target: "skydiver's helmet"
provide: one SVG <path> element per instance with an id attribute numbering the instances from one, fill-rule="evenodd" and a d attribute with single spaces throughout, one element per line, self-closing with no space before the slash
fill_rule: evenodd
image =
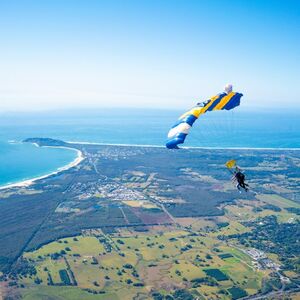
<path id="1" fill-rule="evenodd" d="M 232 84 L 227 84 L 224 88 L 225 91 L 228 95 L 231 91 L 232 93 L 233 88 Z"/>

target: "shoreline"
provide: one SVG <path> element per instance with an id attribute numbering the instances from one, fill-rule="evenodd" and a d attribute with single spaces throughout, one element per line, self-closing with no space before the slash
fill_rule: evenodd
<path id="1" fill-rule="evenodd" d="M 300 148 L 287 148 L 265 147 L 211 147 L 189 146 L 181 146 L 179 150 L 181 149 L 194 150 L 192 149 L 215 150 L 261 150 L 280 151 L 300 151 Z M 119 144 L 107 143 L 87 142 L 83 142 L 67 141 L 65 142 L 69 144 L 88 145 L 110 146 L 132 147 L 153 148 L 167 148 L 163 145 L 156 145 L 134 144 Z M 173 149 L 166 149 L 168 150 L 172 150 Z M 177 148 L 173 150 L 178 150 Z"/>
<path id="2" fill-rule="evenodd" d="M 58 168 L 54 171 L 50 173 L 36 177 L 29 179 L 22 180 L 14 183 L 11 183 L 0 186 L 0 191 L 6 189 L 8 189 L 18 187 L 27 187 L 35 183 L 36 181 L 50 177 L 50 176 L 58 174 L 62 172 L 70 169 L 76 166 L 84 160 L 85 158 L 82 152 L 78 149 L 73 148 L 69 147 L 59 146 L 43 146 L 41 147 L 55 148 L 59 148 L 71 150 L 77 152 L 77 157 L 72 161 L 68 164 Z M 38 144 L 34 143 L 32 144 L 36 146 L 36 147 L 40 147 Z"/>
<path id="3" fill-rule="evenodd" d="M 42 147 L 55 148 L 59 148 L 71 150 L 77 152 L 77 157 L 73 161 L 66 165 L 58 168 L 54 171 L 50 173 L 32 178 L 19 181 L 14 183 L 10 183 L 0 186 L 0 190 L 8 189 L 18 187 L 27 187 L 33 184 L 37 181 L 60 173 L 76 166 L 84 160 L 85 158 L 82 152 L 78 149 L 70 147 L 62 146 L 40 146 Z M 246 147 L 208 147 L 188 146 L 184 146 L 179 149 L 186 150 L 249 150 L 280 151 L 300 151 L 300 148 L 276 148 L 258 147 L 254 148 Z M 67 141 L 65 142 L 71 145 L 73 144 L 86 145 L 113 146 L 124 147 L 131 147 L 154 148 L 162 148 L 166 149 L 165 145 L 154 145 L 132 144 L 119 144 L 107 143 L 87 142 L 83 142 Z M 41 147 L 36 143 L 31 143 L 37 147 Z M 175 152 L 176 150 L 170 150 Z M 13 141 L 14 143 L 17 141 Z"/>

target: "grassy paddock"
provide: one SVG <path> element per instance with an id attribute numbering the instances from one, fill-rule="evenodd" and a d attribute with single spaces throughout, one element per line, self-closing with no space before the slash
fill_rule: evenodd
<path id="1" fill-rule="evenodd" d="M 38 271 L 37 276 L 43 280 L 40 292 L 35 289 L 26 291 L 25 296 L 29 299 L 38 299 L 38 293 L 54 293 L 58 299 L 62 299 L 64 292 L 58 286 L 52 287 L 47 287 L 47 274 L 51 274 L 54 284 L 62 284 L 58 271 L 64 269 L 74 274 L 78 287 L 71 288 L 69 294 L 75 299 L 82 297 L 82 293 L 89 295 L 83 299 L 124 299 L 122 295 L 129 295 L 133 298 L 138 295 L 147 295 L 152 288 L 159 290 L 169 289 L 190 288 L 193 280 L 199 278 L 212 277 L 219 281 L 219 287 L 209 287 L 204 284 L 199 289 L 205 294 L 208 299 L 216 299 L 219 289 L 227 289 L 231 287 L 233 282 L 241 282 L 240 287 L 251 294 L 255 293 L 260 287 L 261 274 L 250 268 L 251 259 L 241 251 L 221 243 L 212 232 L 205 235 L 177 229 L 159 227 L 159 230 L 145 233 L 134 232 L 126 230 L 114 234 L 98 236 L 79 236 L 75 238 L 65 238 L 49 244 L 33 252 L 28 252 L 24 255 L 33 261 Z M 34 286 L 35 276 L 20 280 L 27 286 Z M 66 253 L 54 261 L 50 255 L 59 252 L 64 249 Z M 98 293 L 105 292 L 105 294 L 97 295 L 88 294 L 80 289 L 91 289 Z M 211 274 L 213 269 L 217 270 L 218 274 Z M 109 252 L 106 245 L 111 245 Z M 133 286 L 139 283 L 143 286 Z M 112 298 L 105 298 L 108 294 Z M 223 254 L 223 258 L 219 256 Z M 78 296 L 74 290 L 78 292 Z"/>

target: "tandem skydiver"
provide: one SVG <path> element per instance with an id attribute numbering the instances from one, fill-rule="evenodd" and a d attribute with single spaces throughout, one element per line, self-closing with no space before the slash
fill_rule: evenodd
<path id="1" fill-rule="evenodd" d="M 245 182 L 245 176 L 242 172 L 237 166 L 236 168 L 233 174 L 234 174 L 234 176 L 233 178 L 237 181 L 237 185 L 236 186 L 239 191 L 240 191 L 242 187 L 247 193 L 249 185 L 246 183 Z"/>

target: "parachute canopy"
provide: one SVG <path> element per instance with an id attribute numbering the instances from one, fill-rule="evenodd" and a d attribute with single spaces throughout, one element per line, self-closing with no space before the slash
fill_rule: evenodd
<path id="1" fill-rule="evenodd" d="M 167 148 L 172 149 L 177 149 L 179 144 L 184 143 L 185 139 L 189 132 L 194 122 L 203 114 L 209 111 L 222 110 L 230 110 L 240 105 L 240 100 L 243 94 L 235 92 L 230 91 L 229 93 L 224 92 L 215 96 L 204 102 L 197 105 L 181 116 L 175 124 L 171 129 L 168 134 L 168 139 L 166 145 Z"/>
<path id="2" fill-rule="evenodd" d="M 225 163 L 227 164 L 225 164 L 228 169 L 233 169 L 231 168 L 236 167 L 236 160 L 230 160 Z"/>

